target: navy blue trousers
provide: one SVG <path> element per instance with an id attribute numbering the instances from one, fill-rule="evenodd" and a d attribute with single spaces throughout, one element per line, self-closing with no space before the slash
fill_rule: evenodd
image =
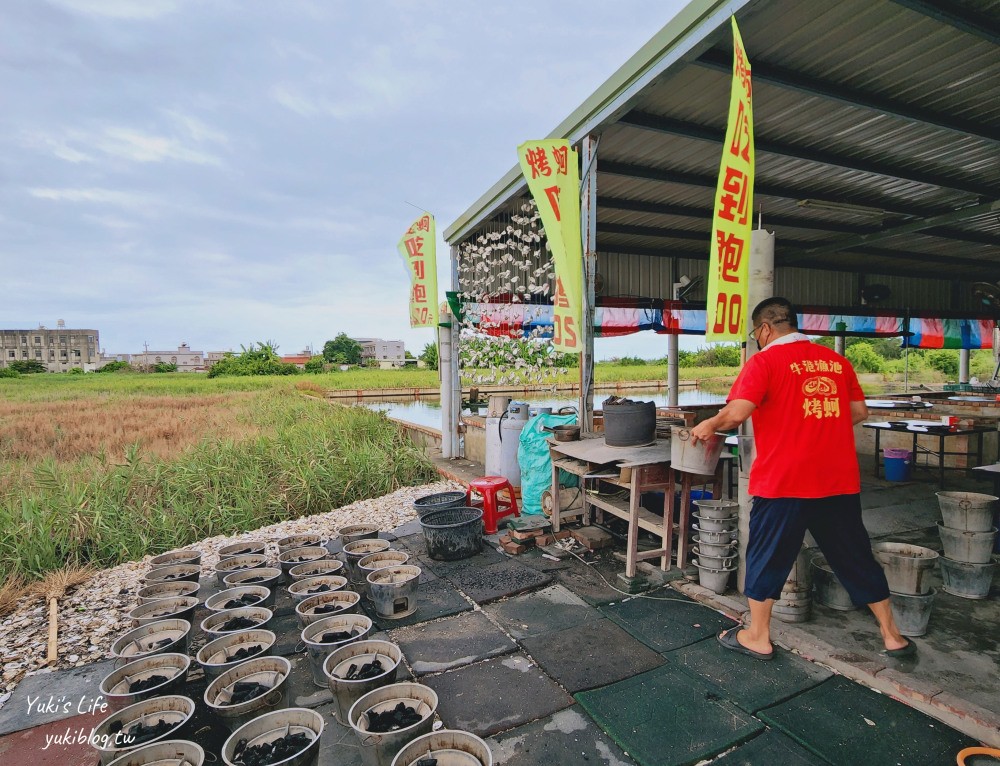
<path id="1" fill-rule="evenodd" d="M 784 498 L 754 498 L 750 518 L 748 547 L 746 553 L 745 595 L 755 600 L 777 599 L 799 553 L 807 530 L 811 533 L 834 572 L 847 591 L 855 605 L 862 606 L 889 598 L 888 584 L 883 570 L 873 556 L 869 536 L 863 524 L 859 493 L 814 499 Z"/>

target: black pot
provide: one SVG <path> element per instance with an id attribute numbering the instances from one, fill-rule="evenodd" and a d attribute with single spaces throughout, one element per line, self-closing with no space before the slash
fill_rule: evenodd
<path id="1" fill-rule="evenodd" d="M 604 418 L 605 441 L 608 446 L 619 447 L 632 447 L 648 445 L 655 442 L 656 434 L 656 411 L 655 402 L 632 402 L 625 404 L 605 404 L 603 408 Z"/>

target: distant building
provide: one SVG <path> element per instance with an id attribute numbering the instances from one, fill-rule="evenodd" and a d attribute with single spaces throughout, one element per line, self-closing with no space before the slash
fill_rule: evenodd
<path id="1" fill-rule="evenodd" d="M 302 353 L 304 354 L 282 356 L 280 359 L 281 363 L 293 364 L 300 369 L 305 369 L 305 364 L 310 361 L 313 355 L 306 353 Z"/>
<path id="2" fill-rule="evenodd" d="M 205 365 L 206 369 L 210 368 L 217 362 L 224 358 L 228 352 L 216 351 L 218 352 L 207 352 L 205 355 Z"/>
<path id="3" fill-rule="evenodd" d="M 7 367 L 12 361 L 35 360 L 44 364 L 48 372 L 66 372 L 76 366 L 90 372 L 100 365 L 99 332 L 94 329 L 68 329 L 63 320 L 58 320 L 56 329 L 49 329 L 41 325 L 35 329 L 10 329 L 0 330 L 0 367 Z"/>
<path id="4" fill-rule="evenodd" d="M 139 354 L 132 354 L 130 360 L 131 365 L 139 367 L 151 367 L 157 364 L 176 364 L 179 372 L 197 372 L 206 370 L 205 352 L 192 350 L 185 342 L 175 350 L 167 351 L 145 351 Z"/>
<path id="5" fill-rule="evenodd" d="M 361 364 L 366 365 L 376 363 L 382 367 L 402 367 L 405 363 L 405 346 L 403 341 L 397 340 L 385 340 L 374 338 L 353 338 L 362 347 Z"/>

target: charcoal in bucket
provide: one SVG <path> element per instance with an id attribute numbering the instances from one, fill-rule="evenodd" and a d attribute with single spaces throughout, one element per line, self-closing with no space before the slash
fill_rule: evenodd
<path id="1" fill-rule="evenodd" d="M 420 518 L 432 511 L 458 507 L 464 507 L 466 499 L 466 491 L 456 490 L 432 494 L 418 498 L 414 501 L 413 506 Z"/>
<path id="2" fill-rule="evenodd" d="M 482 519 L 483 509 L 464 507 L 432 511 L 419 519 L 430 558 L 437 560 L 460 560 L 479 553 L 481 549 L 483 532 Z"/>
<path id="3" fill-rule="evenodd" d="M 656 438 L 656 410 L 654 402 L 638 402 L 622 397 L 612 396 L 605 400 L 602 405 L 604 416 L 605 442 L 607 446 L 620 447 L 632 447 L 653 444 Z"/>

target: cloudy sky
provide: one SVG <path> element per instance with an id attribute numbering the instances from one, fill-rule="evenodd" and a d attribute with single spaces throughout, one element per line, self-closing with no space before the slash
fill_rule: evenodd
<path id="1" fill-rule="evenodd" d="M 394 243 L 422 206 L 436 215 L 441 231 L 516 163 L 516 144 L 547 134 L 682 7 L 680 0 L 574 0 L 486 2 L 368 0 L 5 0 L 0 36 L 0 258 L 4 264 L 0 327 L 28 328 L 64 319 L 70 327 L 97 328 L 109 353 L 172 348 L 183 341 L 200 350 L 221 350 L 272 338 L 286 354 L 323 342 L 337 333 L 403 339 L 415 353 L 432 338 L 431 330 L 409 330 L 406 302 L 409 281 Z M 599 357 L 639 347 L 598 347 Z M 439 241 L 441 280 L 445 280 L 446 251 Z M 665 354 L 651 335 L 648 356 Z"/>

